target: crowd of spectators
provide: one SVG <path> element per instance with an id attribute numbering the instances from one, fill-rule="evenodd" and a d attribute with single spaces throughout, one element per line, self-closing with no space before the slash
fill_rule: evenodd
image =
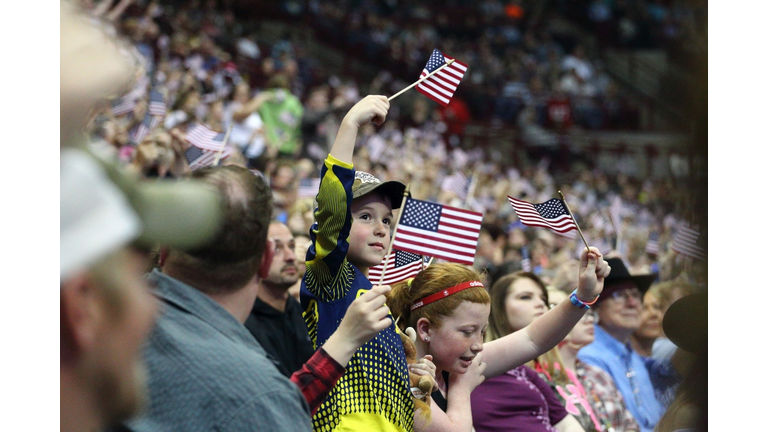
<path id="1" fill-rule="evenodd" d="M 548 27 L 539 7 L 535 2 L 486 0 L 478 4 L 465 1 L 441 2 L 434 1 L 405 4 L 382 1 L 357 2 L 353 1 L 310 3 L 303 6 L 299 2 L 285 1 L 278 10 L 277 6 L 257 8 L 254 14 L 263 13 L 283 20 L 290 25 L 299 22 L 313 30 L 319 39 L 386 72 L 384 79 L 414 80 L 420 73 L 433 49 L 438 48 L 471 66 L 461 86 L 465 89 L 452 104 L 463 105 L 474 120 L 515 127 L 533 124 L 555 130 L 566 130 L 574 125 L 589 129 L 639 129 L 638 107 L 623 97 L 621 89 L 610 77 L 599 60 L 587 57 L 584 47 L 577 38 Z"/>
<path id="2" fill-rule="evenodd" d="M 605 47 L 636 49 L 650 49 L 685 50 L 697 52 L 706 51 L 707 8 L 705 3 L 694 2 L 682 0 L 655 0 L 649 1 L 627 0 L 580 0 L 558 2 L 558 10 L 595 32 L 601 45 Z"/>
<path id="3" fill-rule="evenodd" d="M 384 125 L 366 124 L 358 133 L 352 166 L 385 181 L 393 178 L 409 185 L 411 197 L 474 210 L 484 214 L 474 265 L 488 287 L 501 276 L 522 269 L 535 274 L 550 288 L 568 293 L 577 285 L 575 268 L 585 240 L 608 257 L 621 259 L 631 274 L 657 274 L 657 282 L 673 281 L 706 288 L 706 259 L 693 259 L 672 249 L 675 237 L 685 229 L 699 225 L 705 233 L 707 220 L 693 211 L 696 198 L 669 177 L 638 177 L 629 172 L 610 175 L 588 159 L 574 159 L 566 166 L 550 157 L 553 153 L 530 151 L 512 165 L 492 146 L 471 148 L 462 145 L 463 128 L 470 119 L 486 119 L 520 127 L 528 147 L 554 147 L 572 124 L 590 128 L 631 127 L 631 111 L 618 96 L 618 88 L 578 42 L 566 47 L 538 24 L 537 9 L 525 2 L 485 0 L 471 9 L 466 2 L 452 2 L 436 13 L 432 3 L 394 6 L 394 2 L 319 3 L 281 2 L 282 13 L 315 22 L 315 29 L 331 43 L 343 45 L 383 71 L 367 83 L 358 82 L 359 77 L 328 74 L 300 42 L 288 36 L 271 45 L 258 40 L 256 23 L 241 11 L 249 2 L 198 0 L 168 3 L 101 0 L 97 5 L 81 1 L 93 21 L 131 41 L 119 49 L 139 67 L 131 90 L 94 110 L 87 130 L 94 147 L 106 152 L 139 177 L 170 179 L 186 177 L 192 170 L 192 137 L 200 125 L 223 136 L 227 151 L 219 154 L 222 164 L 247 167 L 266 180 L 272 195 L 273 219 L 285 224 L 296 241 L 297 252 L 307 247 L 322 160 L 327 156 L 345 113 L 366 94 L 392 94 L 418 75 L 430 52 L 437 46 L 470 65 L 470 72 L 450 105 L 441 108 L 413 90 L 392 102 Z M 572 230 L 567 236 L 523 225 L 509 203 L 508 196 L 539 204 L 557 196 L 562 192 L 583 232 L 584 240 Z"/>
<path id="4" fill-rule="evenodd" d="M 265 172 L 274 189 L 277 218 L 288 224 L 295 235 L 306 235 L 312 222 L 313 194 L 305 186 L 318 176 L 318 164 L 326 156 L 344 112 L 361 97 L 363 89 L 372 94 L 385 94 L 390 90 L 382 74 L 364 87 L 349 78 L 332 76 L 317 84 L 316 63 L 285 38 L 272 46 L 258 45 L 246 25 L 238 22 L 232 9 L 218 7 L 217 1 L 191 2 L 186 5 L 129 5 L 117 22 L 119 31 L 129 36 L 146 74 L 139 77 L 133 91 L 127 95 L 137 102 L 131 112 L 115 116 L 109 106 L 96 115 L 91 128 L 94 137 L 116 151 L 130 168 L 149 176 L 181 176 L 185 169 L 186 132 L 199 122 L 220 133 L 232 126 L 230 142 L 238 151 L 225 160 Z M 488 269 L 521 258 L 521 247 L 530 250 L 533 267 L 544 274 L 561 263 L 554 256 L 572 257 L 580 241 L 521 226 L 506 196 L 542 203 L 563 191 L 588 241 L 601 244 L 606 253 L 613 249 L 631 261 L 633 271 L 649 270 L 657 258 L 669 256 L 668 267 L 662 269 L 667 279 L 679 275 L 681 258 L 670 251 L 671 239 L 681 225 L 696 223 L 683 192 L 669 178 L 643 179 L 622 174 L 609 176 L 593 164 L 577 162 L 564 169 L 548 159 L 523 158 L 516 167 L 506 166 L 493 148 L 461 149 L 459 136 L 466 113 L 456 103 L 442 109 L 413 90 L 393 102 L 387 121 L 380 129 L 368 124 L 359 136 L 356 166 L 383 179 L 396 178 L 410 184 L 413 197 L 467 207 L 483 212 L 487 236 L 481 237 L 477 265 Z M 423 29 L 424 39 L 411 32 L 399 32 L 389 43 L 405 38 L 413 49 L 408 69 L 423 63 L 415 54 L 432 47 L 439 36 L 447 51 L 461 57 L 475 51 L 458 41 L 448 42 L 432 30 Z M 141 142 L 132 142 L 147 110 L 147 90 L 153 86 L 162 89 L 168 109 L 162 123 Z M 573 55 L 552 57 L 550 66 L 569 65 L 574 72 L 598 81 L 601 76 L 577 45 Z M 608 206 L 619 198 L 623 204 L 620 228 L 608 222 Z M 313 10 L 327 21 L 343 10 L 324 3 Z M 661 247 L 656 257 L 643 253 L 650 235 L 658 236 Z M 544 56 L 559 52 L 553 40 L 542 44 L 531 43 Z M 465 177 L 464 192 L 448 186 L 449 179 L 460 174 Z M 479 10 L 489 17 L 497 2 L 486 1 Z M 492 60 L 468 58 L 470 64 Z M 529 31 L 520 41 L 536 37 Z M 355 13 L 367 12 L 365 2 Z M 532 72 L 544 64 L 531 63 Z M 505 21 L 510 10 L 501 8 Z M 506 66 L 522 65 L 512 60 Z M 483 38 L 490 45 L 495 38 Z"/>

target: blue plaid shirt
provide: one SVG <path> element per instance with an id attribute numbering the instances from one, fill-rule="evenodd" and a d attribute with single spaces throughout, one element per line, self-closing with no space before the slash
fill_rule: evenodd
<path id="1" fill-rule="evenodd" d="M 278 371 L 256 340 L 236 318 L 205 294 L 156 270 L 148 278 L 157 285 L 156 294 L 163 303 L 163 309 L 156 326 L 148 341 L 145 356 L 149 374 L 150 403 L 144 415 L 128 423 L 130 430 L 138 431 L 312 431 L 308 406 L 298 387 Z"/>

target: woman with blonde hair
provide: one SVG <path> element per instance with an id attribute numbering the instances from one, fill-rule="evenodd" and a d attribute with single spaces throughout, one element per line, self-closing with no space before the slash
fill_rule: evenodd
<path id="1" fill-rule="evenodd" d="M 577 289 L 571 294 L 571 301 L 558 306 L 545 316 L 521 330 L 484 345 L 484 339 L 491 307 L 488 293 L 480 280 L 481 276 L 475 270 L 457 264 L 443 263 L 432 264 L 412 279 L 394 285 L 388 297 L 388 305 L 401 330 L 411 327 L 416 337 L 417 358 L 430 354 L 437 369 L 436 378 L 438 389 L 431 397 L 431 418 L 428 422 L 417 412 L 415 424 L 417 430 L 434 431 L 471 431 L 473 427 L 473 412 L 470 394 L 485 379 L 499 376 L 546 352 L 557 344 L 578 321 L 602 290 L 603 280 L 611 270 L 596 248 L 582 251 Z"/>

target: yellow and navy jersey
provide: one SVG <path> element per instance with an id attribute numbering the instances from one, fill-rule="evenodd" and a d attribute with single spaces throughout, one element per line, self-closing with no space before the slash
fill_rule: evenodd
<path id="1" fill-rule="evenodd" d="M 323 166 L 315 213 L 315 222 L 310 231 L 312 242 L 306 257 L 306 271 L 301 288 L 301 301 L 305 321 L 315 348 L 322 346 L 338 327 L 352 301 L 372 287 L 371 281 L 346 259 L 349 246 L 348 239 L 352 221 L 350 209 L 355 171 L 351 165 L 342 162 L 329 155 Z M 346 371 L 312 419 L 315 431 L 413 431 L 414 407 L 410 391 L 406 359 L 397 327 L 393 324 L 357 350 L 346 367 Z"/>

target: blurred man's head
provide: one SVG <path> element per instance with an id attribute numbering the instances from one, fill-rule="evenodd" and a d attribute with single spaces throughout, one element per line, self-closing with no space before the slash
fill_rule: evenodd
<path id="1" fill-rule="evenodd" d="M 111 425 L 137 414 L 146 402 L 146 374 L 141 348 L 152 327 L 157 310 L 157 303 L 143 277 L 143 272 L 146 266 L 146 255 L 129 248 L 122 248 L 61 283 L 61 323 L 60 328 L 62 412 L 62 430 L 66 430 L 63 418 L 67 414 L 90 412 L 87 416 L 74 420 L 73 426 L 91 425 L 101 427 Z"/>
<path id="2" fill-rule="evenodd" d="M 185 251 L 171 249 L 164 264 L 164 271 L 173 277 L 207 294 L 226 294 L 240 290 L 258 274 L 262 279 L 268 275 L 265 268 L 262 275 L 260 267 L 267 264 L 262 259 L 267 251 L 271 260 L 271 249 L 267 246 L 268 228 L 272 210 L 272 193 L 264 178 L 244 168 L 236 166 L 218 166 L 201 169 L 194 172 L 192 177 L 216 187 L 221 194 L 223 202 L 223 220 L 220 228 L 214 238 L 201 247 Z"/>
<path id="3" fill-rule="evenodd" d="M 158 307 L 143 276 L 148 263 L 148 246 L 156 241 L 178 247 L 195 247 L 208 241 L 218 228 L 220 207 L 217 193 L 204 185 L 178 181 L 170 183 L 139 182 L 82 149 L 65 148 L 60 155 L 60 349 L 61 430 L 98 430 L 132 416 L 143 405 L 145 386 L 141 347 L 153 324 Z"/>
<path id="4" fill-rule="evenodd" d="M 130 417 L 143 405 L 145 385 L 140 346 L 151 328 L 156 310 L 156 304 L 142 276 L 146 265 L 146 257 L 125 245 L 140 235 L 142 222 L 119 189 L 110 181 L 97 163 L 81 150 L 67 149 L 61 153 L 60 182 L 60 324 L 61 430 L 66 431 L 74 428 L 97 429 Z"/>
<path id="5" fill-rule="evenodd" d="M 262 285 L 282 290 L 286 290 L 295 284 L 303 275 L 299 270 L 296 252 L 296 244 L 294 236 L 288 227 L 284 223 L 274 221 L 269 225 L 268 236 L 275 244 L 275 253 L 270 267 L 268 276 L 261 281 Z"/>

